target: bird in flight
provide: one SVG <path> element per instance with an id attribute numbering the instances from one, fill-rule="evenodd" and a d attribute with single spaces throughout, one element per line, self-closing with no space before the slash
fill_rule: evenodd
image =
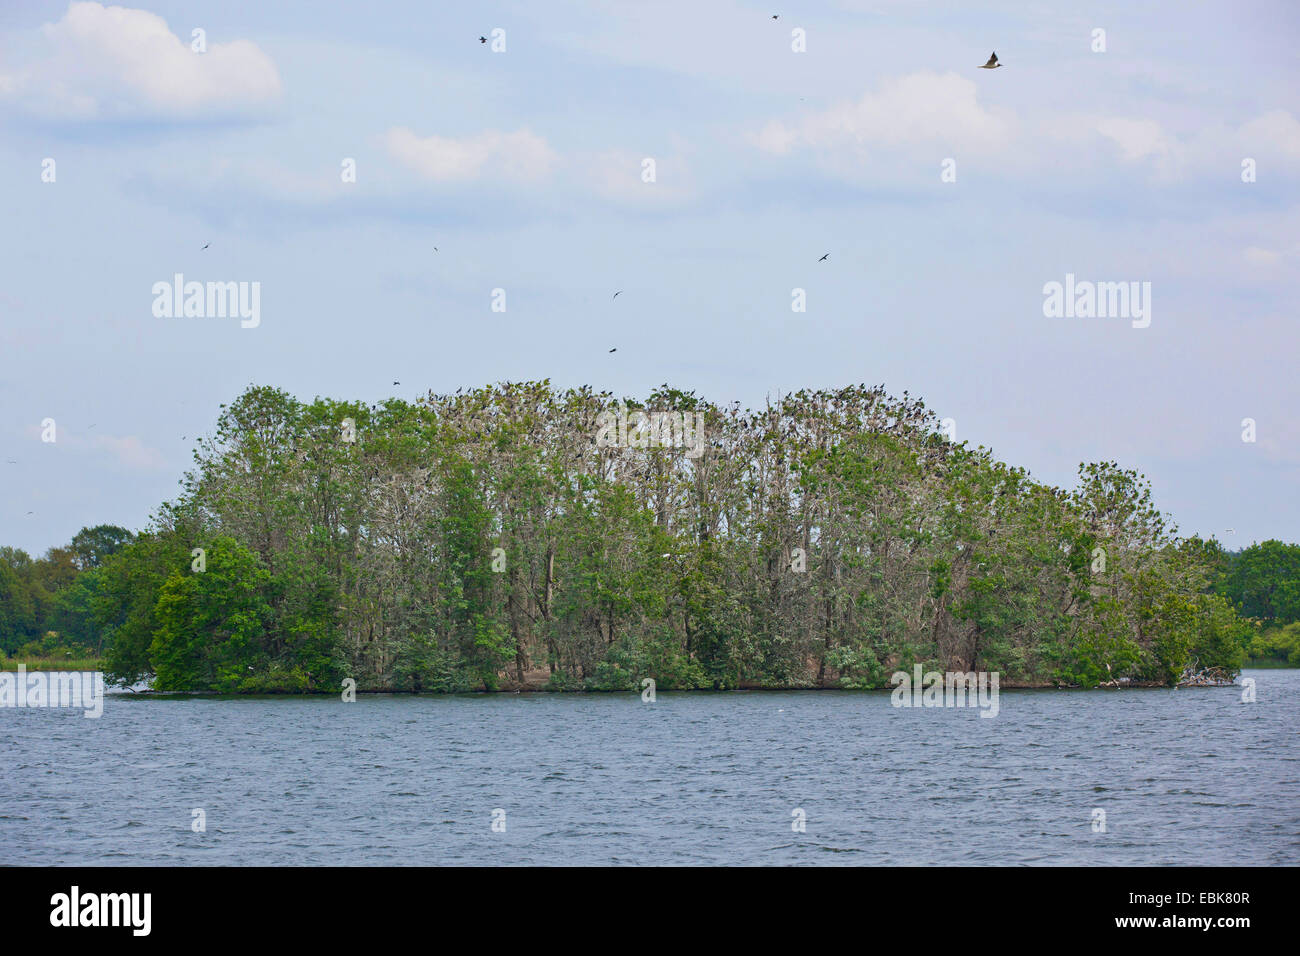
<path id="1" fill-rule="evenodd" d="M 401 384 L 400 382 L 396 381 L 395 380 L 392 384 L 395 386 L 397 386 Z"/>
<path id="2" fill-rule="evenodd" d="M 205 244 L 200 251 L 205 250 L 210 246 L 210 241 L 209 243 L 205 243 Z"/>
<path id="3" fill-rule="evenodd" d="M 818 260 L 819 262 L 826 261 L 827 261 L 829 257 L 829 253 L 828 253 L 824 255 Z"/>
<path id="4" fill-rule="evenodd" d="M 483 36 L 480 36 L 479 41 L 481 44 L 485 44 L 487 42 L 487 38 Z"/>
<path id="5" fill-rule="evenodd" d="M 615 348 L 611 348 L 608 353 L 612 353 L 617 351 L 617 350 L 616 346 Z"/>
<path id="6" fill-rule="evenodd" d="M 773 15 L 772 14 L 771 19 L 775 20 L 779 19 L 779 15 Z"/>
<path id="7" fill-rule="evenodd" d="M 1235 534 L 1235 529 L 1226 529 L 1226 533 L 1229 534 Z"/>
<path id="8" fill-rule="evenodd" d="M 989 69 L 994 69 L 1003 65 L 999 63 L 996 53 L 994 51 L 988 61 L 980 68 Z"/>
<path id="9" fill-rule="evenodd" d="M 617 298 L 618 295 L 621 294 L 621 290 L 620 290 L 615 293 L 614 294 L 611 301 L 612 301 Z"/>

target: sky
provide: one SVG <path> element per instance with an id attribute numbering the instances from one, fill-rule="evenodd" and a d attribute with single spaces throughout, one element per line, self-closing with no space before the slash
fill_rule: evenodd
<path id="1" fill-rule="evenodd" d="M 0 541 L 37 555 L 99 522 L 141 529 L 161 502 L 175 497 L 197 437 L 212 432 L 220 407 L 252 384 L 279 386 L 304 400 L 406 398 L 505 381 L 537 380 L 640 396 L 662 383 L 754 407 L 782 391 L 863 383 L 920 398 L 967 440 L 1059 487 L 1073 487 L 1079 462 L 1111 459 L 1145 474 L 1182 534 L 1216 535 L 1230 549 L 1271 538 L 1300 542 L 1300 333 L 1300 8 L 1293 3 L 837 2 L 787 4 L 684 0 L 527 3 L 155 2 L 143 8 L 64 2 L 5 3 L 0 17 Z M 155 285 L 183 281 L 259 284 L 258 319 L 159 313 Z M 1138 283 L 1146 314 L 1050 315 L 1045 289 L 1073 282 Z M 994 50 L 1003 66 L 979 70 Z"/>

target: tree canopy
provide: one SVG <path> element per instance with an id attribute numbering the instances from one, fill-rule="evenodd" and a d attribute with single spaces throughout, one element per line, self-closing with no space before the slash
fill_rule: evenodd
<path id="1" fill-rule="evenodd" d="M 895 669 L 998 670 L 1005 684 L 1093 686 L 1125 679 L 1172 684 L 1190 669 L 1238 670 L 1253 629 L 1238 614 L 1294 614 L 1296 566 L 1276 549 L 1231 566 L 1217 543 L 1178 537 L 1141 476 L 1112 462 L 1082 464 L 1073 490 L 1050 487 L 981 448 L 948 441 L 922 402 L 865 385 L 785 394 L 757 410 L 715 405 L 689 392 L 663 385 L 641 400 L 526 381 L 375 405 L 326 399 L 302 402 L 274 387 L 252 386 L 222 411 L 180 489 L 138 537 L 107 526 L 82 532 L 36 576 L 26 556 L 0 550 L 0 627 L 41 630 L 54 617 L 10 582 L 72 575 L 58 590 L 105 647 L 111 676 L 174 690 L 336 690 L 347 676 L 364 689 L 463 690 L 541 684 L 554 688 L 633 689 L 647 676 L 662 687 L 882 687 Z M 1282 572 L 1291 585 L 1258 582 Z"/>

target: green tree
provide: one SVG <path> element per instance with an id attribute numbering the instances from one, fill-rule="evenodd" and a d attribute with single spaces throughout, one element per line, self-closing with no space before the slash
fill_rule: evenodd
<path id="1" fill-rule="evenodd" d="M 155 613 L 158 624 L 149 648 L 149 659 L 155 676 L 154 687 L 159 690 L 209 690 L 225 692 L 241 691 L 251 675 L 266 669 L 271 661 L 265 639 L 272 612 L 266 598 L 271 576 L 254 552 L 229 537 L 213 538 L 206 549 L 206 571 L 172 572 L 160 588 Z"/>

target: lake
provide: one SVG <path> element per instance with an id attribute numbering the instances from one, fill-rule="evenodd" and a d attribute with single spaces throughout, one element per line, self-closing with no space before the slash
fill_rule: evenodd
<path id="1" fill-rule="evenodd" d="M 992 720 L 973 708 L 893 708 L 888 693 L 804 692 L 660 693 L 652 704 L 635 695 L 359 696 L 354 704 L 335 698 L 164 698 L 111 694 L 99 720 L 70 709 L 0 709 L 0 844 L 5 864 L 229 865 L 268 864 L 942 864 L 1300 864 L 1300 670 L 1252 670 L 1258 701 L 1243 704 L 1241 687 L 1110 691 L 1004 691 Z M 203 810 L 206 832 L 193 832 L 194 809 Z M 504 811 L 504 833 L 493 829 L 494 811 Z"/>

